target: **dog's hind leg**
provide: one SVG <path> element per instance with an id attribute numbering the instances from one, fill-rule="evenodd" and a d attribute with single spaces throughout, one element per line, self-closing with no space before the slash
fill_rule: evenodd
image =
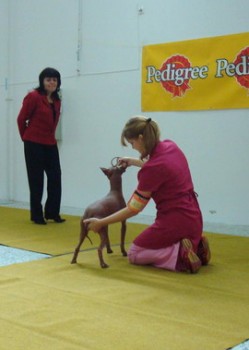
<path id="1" fill-rule="evenodd" d="M 75 249 L 73 257 L 71 261 L 71 264 L 73 264 L 77 263 L 77 257 L 80 250 L 80 248 L 82 244 L 84 241 L 84 240 L 88 233 L 88 230 L 85 224 L 84 225 L 83 220 L 82 218 L 80 223 L 81 227 L 80 236 L 79 242 Z"/>
<path id="2" fill-rule="evenodd" d="M 104 268 L 110 267 L 104 262 L 103 255 L 103 248 L 106 246 L 107 242 L 107 227 L 103 227 L 99 233 L 101 242 L 98 248 L 98 253 L 100 265 L 103 269 Z"/>

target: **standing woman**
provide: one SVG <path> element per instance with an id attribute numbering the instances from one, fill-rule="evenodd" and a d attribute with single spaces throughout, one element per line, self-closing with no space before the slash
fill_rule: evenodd
<path id="1" fill-rule="evenodd" d="M 23 104 L 18 116 L 17 120 L 19 131 L 21 138 L 24 143 L 24 151 L 28 178 L 30 193 L 30 201 L 31 219 L 35 224 L 46 225 L 44 218 L 54 220 L 57 224 L 66 221 L 60 217 L 61 189 L 61 170 L 57 142 L 55 138 L 55 131 L 59 120 L 60 114 L 61 102 L 58 93 L 60 89 L 61 81 L 60 73 L 55 68 L 46 68 L 39 74 L 39 86 L 31 92 L 27 94 L 23 101 Z M 47 197 L 43 215 L 42 200 L 44 185 L 44 172 L 46 173 L 47 179 Z"/>

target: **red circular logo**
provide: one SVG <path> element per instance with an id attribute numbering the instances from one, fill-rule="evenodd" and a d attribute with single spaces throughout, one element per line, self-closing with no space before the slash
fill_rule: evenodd
<path id="1" fill-rule="evenodd" d="M 237 74 L 235 74 L 235 77 L 237 81 L 239 84 L 247 89 L 249 88 L 249 74 L 243 74 L 243 68 L 242 65 L 239 69 L 240 73 L 242 73 L 241 75 Z M 235 66 L 236 66 L 241 63 L 242 63 L 242 59 L 248 58 L 249 54 L 249 47 L 243 49 L 237 56 L 234 62 Z"/>
<path id="2" fill-rule="evenodd" d="M 173 95 L 173 97 L 182 97 L 185 93 L 187 89 L 190 89 L 190 86 L 188 85 L 190 78 L 189 79 L 189 74 L 184 73 L 184 68 L 190 68 L 191 66 L 190 62 L 189 61 L 186 57 L 179 55 L 174 55 L 176 56 L 172 56 L 165 61 L 160 69 L 162 73 L 166 71 L 167 71 L 168 79 L 166 80 L 162 80 L 161 83 L 164 89 Z M 182 80 L 183 80 L 181 84 L 176 84 L 176 79 L 178 79 L 179 75 L 180 72 L 182 75 Z"/>

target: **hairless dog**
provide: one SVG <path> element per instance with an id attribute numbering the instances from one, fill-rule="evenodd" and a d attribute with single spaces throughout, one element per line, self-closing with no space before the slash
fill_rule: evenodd
<path id="1" fill-rule="evenodd" d="M 94 217 L 98 218 L 102 218 L 112 214 L 126 206 L 122 191 L 122 175 L 125 170 L 125 167 L 112 166 L 111 168 L 100 168 L 103 172 L 108 178 L 110 182 L 110 190 L 108 194 L 103 198 L 95 202 L 87 207 L 80 221 L 81 229 L 79 242 L 74 252 L 73 258 L 71 263 L 77 263 L 77 257 L 81 246 L 85 238 L 88 237 L 88 229 L 87 224 L 84 224 L 83 220 Z M 98 248 L 98 255 L 101 268 L 107 268 L 108 266 L 104 261 L 102 252 L 105 245 L 107 248 L 107 253 L 112 253 L 110 242 L 108 234 L 108 226 L 106 226 L 101 228 L 99 232 L 101 242 Z M 123 220 L 121 228 L 121 241 L 120 245 L 123 256 L 127 256 L 125 248 L 126 221 Z"/>

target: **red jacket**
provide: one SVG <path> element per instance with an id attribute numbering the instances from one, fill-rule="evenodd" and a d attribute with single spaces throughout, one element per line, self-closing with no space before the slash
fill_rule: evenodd
<path id="1" fill-rule="evenodd" d="M 61 100 L 54 100 L 55 117 L 52 107 L 49 103 L 46 95 L 41 95 L 38 91 L 34 90 L 26 95 L 26 97 L 24 98 L 22 107 L 17 118 L 18 127 L 21 138 L 24 141 L 30 141 L 42 144 L 51 145 L 56 144 L 55 133 L 56 127 L 59 120 L 60 114 Z"/>

